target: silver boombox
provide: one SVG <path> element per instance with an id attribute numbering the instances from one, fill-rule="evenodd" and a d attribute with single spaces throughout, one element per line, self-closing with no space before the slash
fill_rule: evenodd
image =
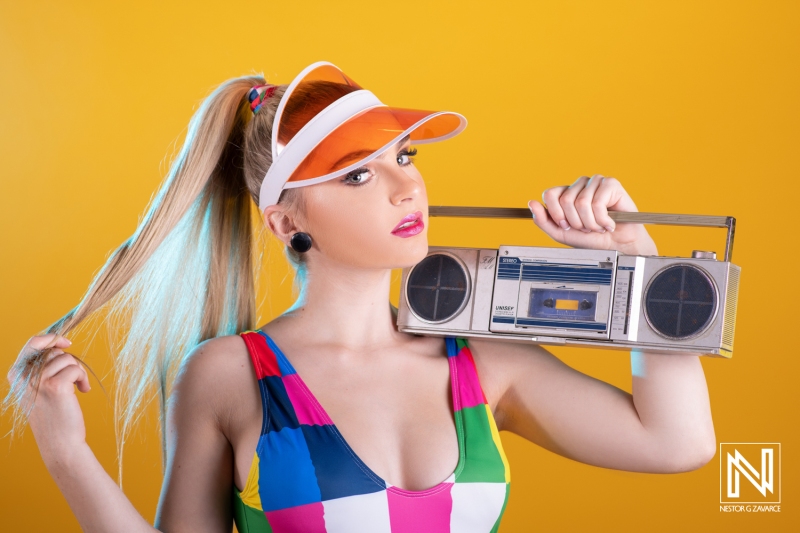
<path id="1" fill-rule="evenodd" d="M 732 357 L 740 268 L 730 262 L 735 226 L 734 217 L 618 212 L 609 212 L 616 223 L 641 223 L 689 226 L 724 227 L 728 229 L 724 261 L 717 260 L 714 252 L 693 251 L 692 257 L 631 256 L 607 250 L 521 246 L 501 246 L 497 249 L 430 247 L 428 255 L 415 266 L 403 269 L 397 323 L 400 331 L 424 335 L 478 337 L 551 345 L 589 346 L 606 348 L 637 349 L 659 352 L 688 352 L 727 358 Z M 428 216 L 448 216 L 502 218 L 531 218 L 530 209 L 431 206 Z"/>

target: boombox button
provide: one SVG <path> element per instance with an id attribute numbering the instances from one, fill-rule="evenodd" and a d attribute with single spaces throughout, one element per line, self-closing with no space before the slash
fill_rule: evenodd
<path id="1" fill-rule="evenodd" d="M 716 252 L 710 251 L 693 250 L 692 254 L 692 258 L 699 259 L 716 259 Z"/>

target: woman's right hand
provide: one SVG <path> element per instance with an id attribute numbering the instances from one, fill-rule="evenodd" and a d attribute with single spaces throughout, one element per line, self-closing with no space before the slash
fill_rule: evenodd
<path id="1" fill-rule="evenodd" d="M 9 382 L 13 384 L 19 372 L 27 366 L 27 361 L 38 351 L 53 347 L 46 357 L 37 390 L 31 382 L 23 392 L 20 404 L 28 413 L 28 421 L 46 465 L 65 458 L 64 454 L 85 444 L 85 426 L 83 417 L 75 391 L 75 384 L 80 392 L 88 392 L 90 388 L 87 372 L 74 356 L 63 350 L 72 344 L 67 338 L 53 334 L 32 337 L 23 347 L 14 365 L 8 375 Z"/>

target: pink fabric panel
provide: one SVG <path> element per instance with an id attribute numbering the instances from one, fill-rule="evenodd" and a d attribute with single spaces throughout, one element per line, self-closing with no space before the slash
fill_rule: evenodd
<path id="1" fill-rule="evenodd" d="M 324 517 L 324 508 L 322 502 L 316 502 L 280 510 L 264 512 L 274 533 L 326 533 Z"/>
<path id="2" fill-rule="evenodd" d="M 450 533 L 450 518 L 452 506 L 451 491 L 453 483 L 447 483 L 442 490 L 434 494 L 428 494 L 424 496 L 413 496 L 395 493 L 390 487 L 387 491 L 391 529 L 392 533 Z"/>
<path id="3" fill-rule="evenodd" d="M 295 373 L 283 377 L 282 380 L 290 400 L 294 408 L 299 423 L 307 425 L 334 425 L 325 412 L 320 410 L 312 399 L 307 391 L 303 386 L 298 375 Z"/>
<path id="4" fill-rule="evenodd" d="M 456 368 L 458 384 L 458 391 L 460 399 L 461 409 L 472 407 L 486 403 L 478 378 L 476 370 L 472 361 L 468 356 L 468 348 L 463 348 L 456 357 L 451 358 L 454 362 Z"/>

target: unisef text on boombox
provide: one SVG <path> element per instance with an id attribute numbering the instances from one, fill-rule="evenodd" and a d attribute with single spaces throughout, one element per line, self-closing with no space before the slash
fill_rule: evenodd
<path id="1" fill-rule="evenodd" d="M 727 358 L 732 357 L 740 268 L 730 262 L 735 226 L 734 217 L 620 212 L 608 212 L 617 223 L 644 223 L 728 228 L 724 260 L 718 260 L 714 252 L 693 251 L 691 257 L 634 256 L 608 250 L 522 246 L 501 246 L 497 249 L 430 247 L 427 257 L 412 267 L 403 269 L 397 323 L 400 331 L 425 335 L 481 337 L 549 345 L 567 345 L 646 350 L 653 352 L 687 352 Z M 531 218 L 529 209 L 430 206 L 428 216 Z"/>

